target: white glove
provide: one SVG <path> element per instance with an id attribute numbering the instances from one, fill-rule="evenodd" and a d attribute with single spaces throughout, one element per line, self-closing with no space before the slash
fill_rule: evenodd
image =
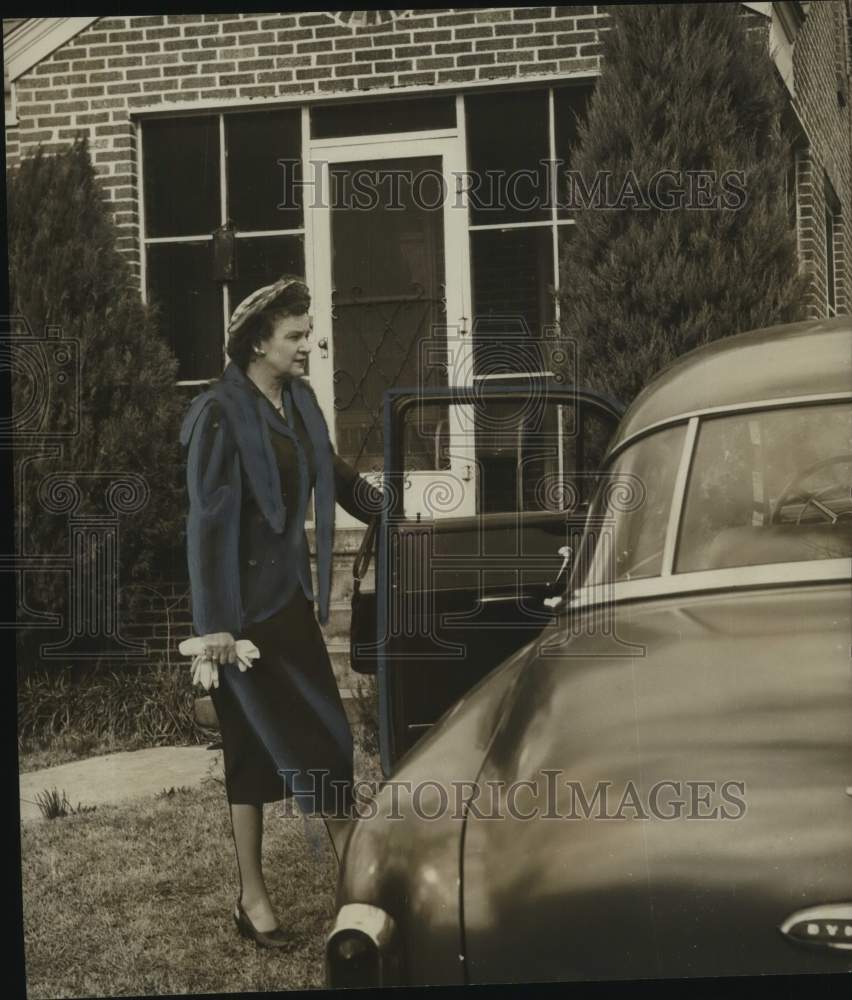
<path id="1" fill-rule="evenodd" d="M 219 684 L 218 668 L 218 664 L 210 659 L 198 653 L 193 659 L 191 667 L 192 673 L 192 681 L 193 685 L 200 685 L 205 691 L 209 691 L 212 686 L 218 688 Z"/>
<path id="2" fill-rule="evenodd" d="M 204 656 L 201 637 L 193 637 L 181 642 L 178 647 L 181 655 L 189 655 L 193 656 L 191 667 L 193 684 L 199 684 L 208 692 L 212 686 L 219 688 L 218 664 L 208 657 Z M 240 671 L 244 672 L 252 666 L 255 659 L 259 658 L 260 652 L 256 645 L 249 640 L 242 639 L 235 642 L 235 647 Z"/>

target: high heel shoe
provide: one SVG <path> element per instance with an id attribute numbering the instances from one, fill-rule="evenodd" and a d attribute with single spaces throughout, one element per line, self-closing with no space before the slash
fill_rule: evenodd
<path id="1" fill-rule="evenodd" d="M 257 930 L 240 903 L 237 899 L 233 916 L 238 932 L 242 937 L 253 940 L 258 947 L 274 949 L 286 947 L 292 943 L 290 936 L 279 926 L 269 932 L 262 932 Z"/>

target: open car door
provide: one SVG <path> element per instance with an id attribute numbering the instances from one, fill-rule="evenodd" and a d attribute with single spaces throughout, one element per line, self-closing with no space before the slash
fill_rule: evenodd
<path id="1" fill-rule="evenodd" d="M 566 546 L 576 547 L 600 464 L 623 407 L 596 394 L 564 386 L 548 376 L 530 376 L 512 384 L 483 381 L 471 387 L 387 391 L 385 397 L 385 486 L 388 502 L 375 531 L 368 531 L 355 565 L 356 591 L 353 601 L 352 666 L 357 672 L 377 674 L 381 761 L 385 776 L 405 752 L 473 685 L 546 626 L 553 615 L 543 601 L 566 565 Z M 376 593 L 361 592 L 357 582 L 374 546 L 376 553 Z"/>

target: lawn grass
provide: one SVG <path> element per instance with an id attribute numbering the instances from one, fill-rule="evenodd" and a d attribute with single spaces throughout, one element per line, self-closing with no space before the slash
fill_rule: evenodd
<path id="1" fill-rule="evenodd" d="M 22 865 L 26 969 L 29 998 L 264 991 L 321 987 L 324 981 L 323 945 L 333 917 L 337 867 L 323 830 L 318 851 L 311 849 L 301 817 L 282 815 L 282 803 L 268 804 L 265 815 L 264 866 L 270 893 L 282 924 L 292 932 L 295 945 L 284 953 L 262 950 L 238 937 L 231 914 L 239 888 L 221 771 L 197 788 L 117 806 L 99 806 L 95 812 L 22 825 Z M 356 752 L 356 777 L 375 777 L 377 763 Z"/>

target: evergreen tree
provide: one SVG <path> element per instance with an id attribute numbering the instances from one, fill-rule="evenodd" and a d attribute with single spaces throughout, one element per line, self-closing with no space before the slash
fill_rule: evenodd
<path id="1" fill-rule="evenodd" d="M 603 68 L 585 121 L 579 123 L 577 143 L 561 195 L 577 205 L 576 223 L 561 260 L 561 336 L 576 341 L 578 365 L 571 379 L 629 402 L 657 371 L 686 351 L 717 338 L 803 317 L 806 278 L 798 275 L 795 233 L 790 226 L 785 195 L 785 176 L 789 152 L 780 130 L 782 98 L 764 36 L 747 30 L 740 3 L 615 6 L 610 9 L 612 28 L 605 36 Z M 604 173 L 610 173 L 611 209 L 593 194 L 596 178 L 605 193 Z M 687 171 L 714 172 L 708 181 L 689 176 Z M 568 187 L 574 172 L 582 177 L 582 186 Z"/>
<path id="2" fill-rule="evenodd" d="M 76 386 L 58 383 L 51 368 L 52 351 L 42 351 L 44 372 L 31 363 L 32 346 L 13 340 L 13 411 L 19 421 L 27 411 L 29 424 L 18 427 L 19 433 L 36 425 L 48 442 L 62 441 L 60 454 L 23 462 L 29 452 L 22 442 L 16 461 L 16 523 L 19 551 L 48 559 L 68 553 L 68 514 L 49 513 L 39 489 L 46 475 L 66 472 L 97 508 L 105 479 L 94 482 L 91 473 L 115 477 L 131 471 L 144 477 L 150 497 L 138 513 L 120 518 L 120 584 L 173 578 L 176 551 L 182 555 L 181 536 L 183 521 L 178 433 L 183 407 L 174 387 L 178 363 L 158 332 L 156 313 L 144 305 L 129 265 L 117 247 L 115 228 L 83 138 L 62 154 L 47 156 L 40 150 L 8 177 L 8 213 L 10 292 L 13 314 L 26 318 L 34 341 L 42 340 L 47 326 L 57 326 L 61 340 L 78 353 L 80 375 Z M 26 576 L 25 603 L 35 612 L 67 612 L 68 584 L 63 574 L 48 567 L 45 572 Z M 61 635 L 23 629 L 22 640 L 59 641 Z M 101 558 L 103 553 L 89 551 L 82 558 Z M 35 400 L 42 409 L 35 415 L 30 405 Z M 52 436 L 75 430 L 63 440 Z"/>

